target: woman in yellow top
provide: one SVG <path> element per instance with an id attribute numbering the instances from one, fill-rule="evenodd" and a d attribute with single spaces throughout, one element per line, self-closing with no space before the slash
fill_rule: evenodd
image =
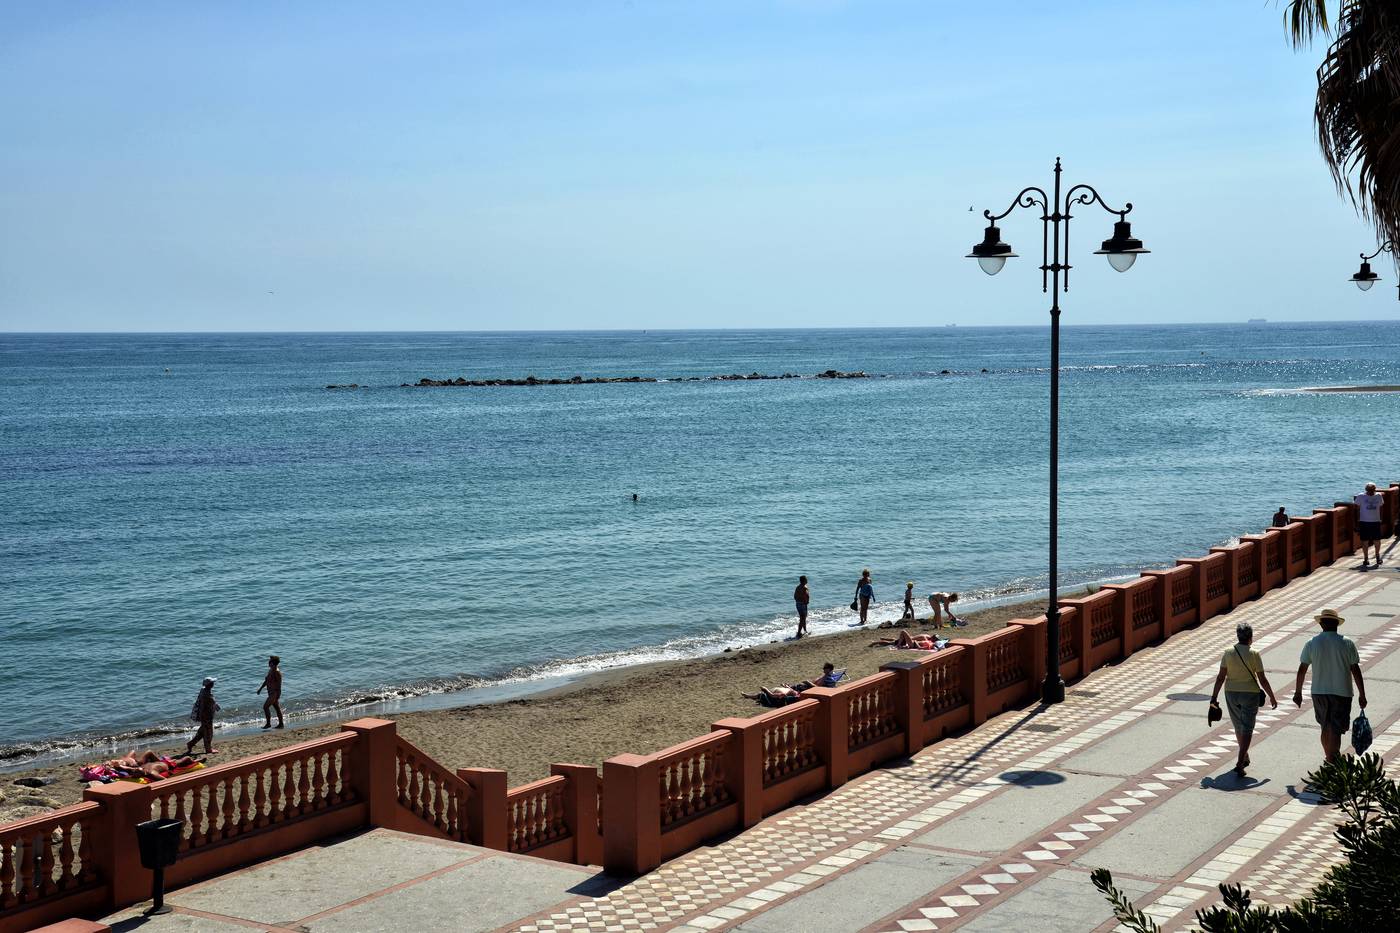
<path id="1" fill-rule="evenodd" d="M 1277 708 L 1277 701 L 1272 687 L 1268 681 L 1260 654 L 1249 647 L 1253 637 L 1252 626 L 1242 623 L 1236 626 L 1237 644 L 1223 653 L 1221 666 L 1214 685 L 1211 703 L 1216 705 L 1223 684 L 1229 714 L 1239 745 L 1239 755 L 1234 773 L 1243 778 L 1250 761 L 1248 752 L 1260 703 L 1260 689 L 1266 692 L 1272 708 Z"/>

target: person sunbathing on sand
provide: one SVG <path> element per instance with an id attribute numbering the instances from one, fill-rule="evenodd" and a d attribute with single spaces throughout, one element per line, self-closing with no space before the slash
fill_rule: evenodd
<path id="1" fill-rule="evenodd" d="M 153 751 L 146 751 L 140 758 L 140 770 L 149 778 L 155 780 L 161 780 L 169 777 L 172 769 L 188 767 L 197 761 L 193 757 L 186 755 L 175 758 L 159 755 Z"/>
<path id="2" fill-rule="evenodd" d="M 906 649 L 930 651 L 940 650 L 940 646 L 934 638 L 926 634 L 920 633 L 912 635 L 907 631 L 901 631 L 897 638 L 882 637 L 870 646 L 887 646 L 900 649 Z"/>
<path id="3" fill-rule="evenodd" d="M 757 701 L 766 706 L 782 706 L 800 699 L 800 692 L 815 687 L 835 687 L 846 671 L 836 671 L 831 661 L 823 664 L 823 673 L 815 681 L 807 680 L 789 684 L 782 684 L 771 688 L 763 687 L 756 693 L 740 693 L 743 698 Z"/>

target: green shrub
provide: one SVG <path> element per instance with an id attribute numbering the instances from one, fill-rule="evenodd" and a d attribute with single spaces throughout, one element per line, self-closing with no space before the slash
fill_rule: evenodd
<path id="1" fill-rule="evenodd" d="M 1328 931 L 1355 933 L 1398 928 L 1400 913 L 1400 784 L 1386 776 L 1381 756 L 1371 753 L 1358 758 L 1346 755 L 1307 776 L 1307 781 L 1324 800 L 1331 803 L 1347 817 L 1335 834 L 1345 853 L 1345 860 L 1330 868 L 1307 897 L 1292 905 L 1280 908 L 1252 904 L 1248 893 L 1239 884 L 1219 885 L 1223 903 L 1196 912 L 1197 923 L 1205 933 L 1322 933 Z M 1109 899 L 1119 923 L 1135 933 L 1160 933 L 1159 927 L 1114 886 L 1110 871 L 1100 868 L 1091 874 L 1093 884 Z"/>

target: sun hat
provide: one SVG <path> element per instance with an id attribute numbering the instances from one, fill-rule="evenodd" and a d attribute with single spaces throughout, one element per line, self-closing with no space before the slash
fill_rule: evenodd
<path id="1" fill-rule="evenodd" d="M 1319 615 L 1314 616 L 1314 621 L 1321 622 L 1325 620 L 1334 621 L 1339 625 L 1346 621 L 1339 614 L 1337 610 L 1329 608 L 1325 608 Z"/>
<path id="2" fill-rule="evenodd" d="M 912 588 L 915 584 L 914 585 L 914 581 L 908 581 L 906 586 Z"/>

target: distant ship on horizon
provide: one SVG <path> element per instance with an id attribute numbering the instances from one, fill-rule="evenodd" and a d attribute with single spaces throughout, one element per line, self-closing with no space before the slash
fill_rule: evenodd
<path id="1" fill-rule="evenodd" d="M 1252 324 L 1258 324 L 1267 323 L 1267 318 L 1252 318 L 1248 319 L 1247 323 Z"/>

